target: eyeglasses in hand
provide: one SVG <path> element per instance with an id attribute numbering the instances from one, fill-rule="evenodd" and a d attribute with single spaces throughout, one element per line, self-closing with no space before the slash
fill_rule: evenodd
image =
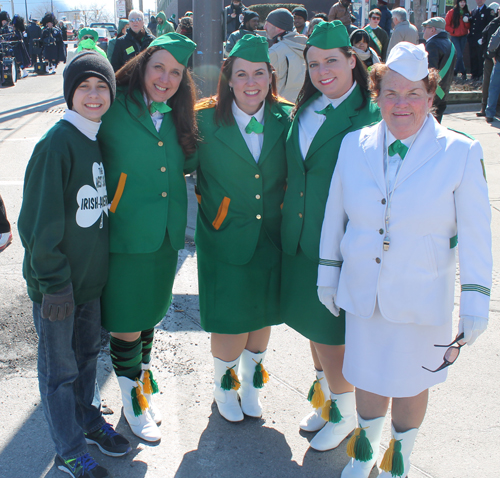
<path id="1" fill-rule="evenodd" d="M 424 369 L 433 373 L 440 371 L 446 368 L 454 363 L 458 357 L 460 353 L 460 349 L 466 344 L 464 343 L 460 344 L 459 341 L 464 339 L 464 333 L 460 333 L 451 344 L 447 345 L 433 345 L 436 347 L 447 347 L 446 351 L 443 358 L 444 362 L 440 367 L 435 370 L 431 370 L 423 366 Z"/>

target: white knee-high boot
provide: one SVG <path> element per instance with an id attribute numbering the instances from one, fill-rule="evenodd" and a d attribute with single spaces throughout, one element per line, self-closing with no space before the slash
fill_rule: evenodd
<path id="1" fill-rule="evenodd" d="M 240 358 L 239 357 L 234 361 L 230 362 L 226 362 L 214 357 L 214 367 L 215 371 L 214 380 L 214 396 L 219 412 L 223 418 L 231 422 L 238 422 L 244 419 L 243 413 L 239 404 L 237 390 L 240 386 L 240 382 L 237 375 Z"/>
<path id="2" fill-rule="evenodd" d="M 241 379 L 241 386 L 238 391 L 241 402 L 241 408 L 244 414 L 251 417 L 260 418 L 262 415 L 262 406 L 259 397 L 260 390 L 268 380 L 268 375 L 263 366 L 263 362 L 265 358 L 266 352 L 258 353 L 253 353 L 246 349 L 244 349 L 240 358 L 240 365 L 239 372 Z"/>
<path id="3" fill-rule="evenodd" d="M 326 451 L 336 448 L 356 427 L 356 415 L 355 396 L 354 392 L 347 392 L 342 394 L 338 394 L 330 393 L 331 400 L 327 401 L 323 410 L 323 419 L 328 419 L 328 423 L 322 428 L 310 442 L 310 446 L 319 451 Z"/>
<path id="4" fill-rule="evenodd" d="M 140 382 L 136 382 L 126 377 L 119 376 L 118 381 L 121 391 L 124 414 L 127 421 L 133 433 L 139 437 L 146 441 L 153 442 L 157 441 L 161 439 L 161 433 L 155 422 L 150 415 L 147 401 L 143 394 L 142 387 Z"/>
<path id="5" fill-rule="evenodd" d="M 402 433 L 395 432 L 393 423 L 391 426 L 393 438 L 388 449 L 384 455 L 380 468 L 383 472 L 378 476 L 381 478 L 390 478 L 397 477 L 406 478 L 409 472 L 410 466 L 410 458 L 419 428 L 414 428 Z"/>
<path id="6" fill-rule="evenodd" d="M 347 452 L 351 459 L 342 472 L 341 478 L 368 478 L 369 475 L 378 458 L 380 443 L 385 416 L 376 418 L 371 420 L 364 420 L 358 415 L 358 426 L 353 437 L 349 441 L 347 447 Z"/>
<path id="7" fill-rule="evenodd" d="M 141 382 L 143 383 L 144 395 L 148 403 L 149 407 L 149 411 L 151 416 L 157 425 L 161 425 L 162 417 L 161 412 L 157 406 L 153 397 L 154 394 L 158 393 L 158 386 L 152 372 L 150 367 L 150 363 L 147 364 L 143 363 L 142 365 Z"/>
<path id="8" fill-rule="evenodd" d="M 309 432 L 314 432 L 319 430 L 324 427 L 327 421 L 321 417 L 324 405 L 330 394 L 330 392 L 327 380 L 323 371 L 316 370 L 316 379 L 310 389 L 308 398 L 311 403 L 316 409 L 303 418 L 299 425 L 302 430 Z M 313 396 L 319 392 L 317 384 L 319 383 L 320 389 L 323 393 L 323 399 L 318 399 Z"/>

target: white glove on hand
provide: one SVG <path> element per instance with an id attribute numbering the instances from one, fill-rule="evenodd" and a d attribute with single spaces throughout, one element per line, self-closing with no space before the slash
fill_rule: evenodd
<path id="1" fill-rule="evenodd" d="M 338 317 L 340 313 L 339 308 L 335 305 L 335 301 L 334 301 L 336 293 L 336 289 L 332 287 L 318 286 L 318 297 L 320 301 L 334 316 Z"/>
<path id="2" fill-rule="evenodd" d="M 484 44 L 483 43 L 482 37 L 481 39 L 480 39 L 476 42 L 480 45 Z"/>
<path id="3" fill-rule="evenodd" d="M 488 325 L 488 319 L 480 317 L 470 316 L 464 315 L 466 316 L 461 317 L 459 323 L 459 333 L 463 332 L 464 336 L 463 341 L 467 343 L 469 346 L 473 344 L 478 337 L 485 331 Z"/>

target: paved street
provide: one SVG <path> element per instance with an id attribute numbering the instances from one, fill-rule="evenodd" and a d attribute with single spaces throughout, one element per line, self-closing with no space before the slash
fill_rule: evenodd
<path id="1" fill-rule="evenodd" d="M 308 448 L 312 435 L 299 431 L 298 422 L 312 409 L 305 398 L 314 377 L 308 342 L 285 325 L 276 327 L 272 334 L 266 365 L 271 377 L 262 394 L 264 413 L 262 419 L 247 419 L 239 424 L 230 424 L 220 417 L 212 400 L 212 365 L 209 337 L 199 326 L 196 256 L 192 238 L 196 206 L 191 192 L 190 218 L 185 250 L 180 254 L 178 275 L 174 287 L 174 300 L 168 314 L 158 326 L 153 353 L 153 368 L 162 392 L 157 400 L 163 414 L 162 441 L 155 445 L 147 444 L 132 435 L 121 413 L 119 390 L 104 343 L 99 362 L 99 381 L 103 403 L 111 414 L 106 418 L 131 440 L 134 451 L 122 458 L 105 457 L 94 446 L 90 451 L 98 461 L 110 469 L 115 477 L 130 478 L 266 477 L 279 478 L 338 477 L 347 460 L 345 441 L 338 449 L 323 454 Z M 5 478 L 67 477 L 53 466 L 54 451 L 40 404 L 36 372 L 36 336 L 21 271 L 23 252 L 17 231 L 17 219 L 21 203 L 24 171 L 34 145 L 46 130 L 61 118 L 65 107 L 62 95 L 62 66 L 55 76 L 31 77 L 18 82 L 17 87 L 0 89 L 0 188 L 13 228 L 14 242 L 0 257 L 0 454 L 0 477 Z M 457 363 L 451 367 L 447 382 L 431 389 L 428 413 L 417 439 L 409 478 L 497 478 L 500 473 L 500 402 L 498 398 L 500 373 L 500 292 L 499 284 L 500 222 L 500 121 L 489 125 L 474 115 L 477 108 L 455 107 L 452 113 L 445 115 L 443 125 L 475 136 L 483 145 L 492 209 L 495 266 L 489 330 L 472 346 L 463 348 Z M 390 439 L 390 423 L 387 419 L 382 444 L 385 450 Z M 378 476 L 378 469 L 373 469 L 371 478 Z"/>

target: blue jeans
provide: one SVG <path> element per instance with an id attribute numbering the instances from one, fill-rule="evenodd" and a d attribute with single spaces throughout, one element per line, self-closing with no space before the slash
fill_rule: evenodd
<path id="1" fill-rule="evenodd" d="M 57 453 L 65 460 L 77 458 L 88 452 L 84 432 L 93 432 L 99 429 L 105 422 L 102 416 L 100 405 L 100 396 L 96 378 L 97 359 L 100 349 L 100 298 L 83 304 L 75 307 L 73 315 L 61 321 L 52 322 L 41 317 L 41 305 L 33 302 L 33 314 L 35 327 L 39 337 L 38 356 L 38 370 L 39 388 L 44 412 Z"/>
<path id="2" fill-rule="evenodd" d="M 490 79 L 489 90 L 486 111 L 486 117 L 491 118 L 495 117 L 496 113 L 497 104 L 500 93 L 500 61 L 497 61 L 494 66 Z"/>
<path id="3" fill-rule="evenodd" d="M 467 40 L 467 35 L 456 37 L 458 36 L 451 36 L 450 34 L 450 38 L 456 50 L 457 58 L 455 66 L 455 74 L 460 73 L 466 74 L 466 71 L 463 59 L 463 55 Z"/>

